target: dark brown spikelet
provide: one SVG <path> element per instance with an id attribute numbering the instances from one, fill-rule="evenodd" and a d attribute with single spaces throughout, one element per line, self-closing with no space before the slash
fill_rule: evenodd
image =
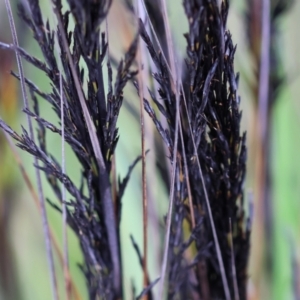
<path id="1" fill-rule="evenodd" d="M 185 35 L 187 42 L 186 70 L 180 95 L 180 108 L 183 136 L 178 147 L 173 217 L 169 247 L 169 272 L 168 299 L 178 298 L 183 299 L 225 299 L 224 288 L 211 225 L 205 200 L 204 188 L 201 183 L 201 176 L 196 160 L 198 156 L 211 209 L 224 264 L 230 295 L 235 295 L 234 286 L 237 282 L 239 298 L 246 299 L 247 266 L 249 251 L 250 226 L 245 216 L 243 197 L 243 185 L 246 168 L 246 134 L 240 134 L 241 113 L 239 109 L 240 98 L 237 94 L 238 76 L 234 71 L 234 55 L 236 48 L 232 42 L 230 32 L 226 30 L 226 20 L 228 12 L 228 3 L 223 1 L 220 10 L 216 1 L 198 1 L 184 0 L 185 12 L 189 21 L 189 32 Z M 171 76 L 168 67 L 160 52 L 155 47 L 141 22 L 141 35 L 158 70 L 153 76 L 160 86 L 158 91 L 161 101 L 152 95 L 152 99 L 168 122 L 168 128 L 163 128 L 148 100 L 145 99 L 145 107 L 170 151 L 171 161 L 173 150 L 176 114 L 176 98 L 172 89 Z M 184 150 L 188 161 L 188 175 L 191 187 L 196 226 L 192 228 L 191 213 L 187 200 L 187 189 L 183 158 Z M 192 230 L 190 240 L 184 241 L 184 221 L 188 221 Z M 197 250 L 192 261 L 188 259 L 189 247 L 194 240 Z M 230 241 L 231 233 L 233 238 L 233 249 Z M 234 262 L 230 259 L 233 251 Z M 233 270 L 233 265 L 236 269 L 236 276 Z"/>

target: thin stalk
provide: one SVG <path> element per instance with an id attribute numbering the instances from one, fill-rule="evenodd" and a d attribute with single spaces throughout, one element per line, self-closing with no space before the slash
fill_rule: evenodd
<path id="1" fill-rule="evenodd" d="M 234 300 L 240 300 L 239 296 L 238 287 L 236 270 L 234 253 L 233 236 L 232 229 L 232 225 L 231 218 L 229 218 L 229 231 L 231 250 L 231 258 L 232 266 L 231 264 L 232 269 L 232 273 L 234 292 Z"/>
<path id="2" fill-rule="evenodd" d="M 171 227 L 172 219 L 172 215 L 174 200 L 174 190 L 177 159 L 178 140 L 179 120 L 180 116 L 179 111 L 179 95 L 178 90 L 177 75 L 175 67 L 175 59 L 173 51 L 173 45 L 168 17 L 167 14 L 167 10 L 165 1 L 161 1 L 162 8 L 165 28 L 166 32 L 168 49 L 169 53 L 170 63 L 171 68 L 172 88 L 176 96 L 176 111 L 175 130 L 173 154 L 173 164 L 171 180 L 171 186 L 170 191 L 169 204 L 167 218 L 167 225 L 165 240 L 163 259 L 162 264 L 160 281 L 159 290 L 159 295 L 160 299 L 163 299 L 164 287 L 164 283 L 166 275 L 168 260 L 169 245 L 170 239 Z"/>
<path id="3" fill-rule="evenodd" d="M 266 135 L 268 120 L 268 109 L 269 87 L 269 83 L 270 61 L 270 0 L 262 0 L 262 16 L 261 49 L 260 62 L 259 85 L 259 93 L 258 97 L 259 107 L 259 119 L 261 140 L 264 141 Z"/>
<path id="4" fill-rule="evenodd" d="M 164 283 L 167 268 L 168 252 L 170 237 L 171 223 L 174 199 L 175 179 L 176 170 L 177 162 L 177 157 L 176 159 L 178 144 L 178 136 L 179 108 L 179 98 L 180 97 L 176 96 L 176 115 L 175 132 L 173 154 L 173 163 L 172 161 L 173 166 L 171 176 L 171 184 L 169 198 L 169 203 L 167 215 L 166 230 L 166 235 L 164 249 L 163 259 L 162 264 L 160 281 L 159 288 L 159 299 L 163 299 Z"/>
<path id="5" fill-rule="evenodd" d="M 180 117 L 179 110 L 179 92 L 177 78 L 177 74 L 175 66 L 175 60 L 173 44 L 171 34 L 167 13 L 166 2 L 163 0 L 161 2 L 164 23 L 167 39 L 167 43 L 171 69 L 171 78 L 173 78 L 172 84 L 172 88 L 176 97 L 176 109 L 175 132 L 174 140 L 173 157 L 173 164 L 171 180 L 171 184 L 169 202 L 169 206 L 167 216 L 167 225 L 165 243 L 164 250 L 159 289 L 159 293 L 160 299 L 163 299 L 164 286 L 164 282 L 166 274 L 167 269 L 168 257 L 168 252 L 169 246 L 172 215 L 174 196 L 175 179 L 177 160 L 178 139 L 179 121 Z"/>
<path id="6" fill-rule="evenodd" d="M 151 181 L 151 189 L 147 189 L 148 213 L 148 237 L 149 235 L 149 231 L 155 233 L 160 231 L 160 222 L 158 218 L 156 204 L 157 178 L 153 175 L 156 171 L 156 163 L 155 161 L 157 157 L 154 132 L 154 124 L 150 118 L 145 118 L 145 124 L 144 122 L 145 132 L 145 139 L 147 143 L 147 147 L 151 149 L 151 153 L 147 154 L 147 182 Z M 150 69 L 150 65 L 152 61 L 147 59 L 147 54 L 148 52 L 145 44 L 141 42 L 141 58 L 143 65 L 142 82 L 148 83 L 152 81 L 151 73 Z M 160 257 L 161 253 L 160 243 L 159 239 L 155 240 L 156 241 L 151 241 L 152 252 L 155 257 Z M 138 1 L 139 13 L 139 18 L 144 20 L 146 17 L 146 13 L 144 9 L 143 0 Z M 143 85 L 144 96 L 147 92 L 147 88 L 145 84 Z M 157 259 L 158 269 L 161 267 L 160 263 Z M 149 274 L 148 272 L 148 287 L 149 285 Z M 157 93 L 156 89 L 153 90 Z"/>
<path id="7" fill-rule="evenodd" d="M 148 285 L 148 272 L 147 267 L 148 249 L 148 213 L 147 190 L 146 172 L 145 149 L 145 130 L 144 121 L 145 123 L 144 116 L 144 90 L 142 76 L 143 69 L 142 68 L 142 52 L 140 40 L 139 36 L 137 56 L 138 69 L 139 73 L 138 76 L 139 90 L 140 110 L 140 121 L 141 139 L 142 161 L 142 187 L 143 209 L 143 254 L 144 252 L 143 259 L 143 284 L 145 289 Z M 136 11 L 137 17 L 139 14 L 139 8 L 137 2 L 136 7 Z M 148 293 L 142 299 L 148 299 Z"/>
<path id="8" fill-rule="evenodd" d="M 64 182 L 62 182 L 62 218 L 63 254 L 63 266 L 65 285 L 65 289 L 67 300 L 71 299 L 72 288 L 71 281 L 70 271 L 69 266 L 68 247 L 67 224 L 67 210 L 66 203 L 67 199 L 66 194 L 66 188 Z M 62 173 L 64 176 L 66 173 L 66 166 L 65 145 L 65 132 L 64 113 L 64 106 L 68 104 L 64 101 L 63 82 L 63 77 L 60 71 L 59 80 L 59 84 L 60 105 L 61 113 L 60 117 L 61 123 L 61 141 Z M 58 42 L 57 44 L 54 45 L 58 56 L 59 56 Z M 57 39 L 58 40 L 58 35 L 56 35 Z M 62 67 L 60 63 L 60 68 Z"/>
<path id="9" fill-rule="evenodd" d="M 266 226 L 265 228 L 267 212 L 266 208 L 268 194 L 267 179 L 268 169 L 267 154 L 269 150 L 269 144 L 268 146 L 269 138 L 268 134 L 269 114 L 268 110 L 269 108 L 269 84 L 270 62 L 270 0 L 262 0 L 261 22 L 260 57 L 258 91 L 258 109 L 256 127 L 256 133 L 258 138 L 257 149 L 256 179 L 257 193 L 257 203 L 260 203 L 257 207 L 257 215 L 259 221 L 262 222 L 260 230 L 263 228 L 261 234 L 266 236 Z M 267 242 L 262 247 L 268 247 Z M 263 255 L 262 251 L 261 255 Z"/>
<path id="10" fill-rule="evenodd" d="M 63 181 L 62 183 L 62 197 L 61 201 L 62 209 L 62 243 L 63 247 L 62 264 L 63 268 L 65 289 L 65 293 L 67 300 L 71 299 L 72 288 L 70 280 L 69 260 L 68 253 L 68 248 L 67 225 L 67 217 L 66 198 L 67 200 L 66 193 L 66 189 Z M 63 77 L 60 71 L 59 78 L 59 85 L 60 105 L 61 113 L 60 117 L 61 123 L 61 158 L 62 174 L 65 175 L 66 173 L 66 167 L 65 144 L 65 134 L 64 113 L 64 109 L 65 101 L 64 103 L 63 84 Z M 59 53 L 58 44 L 55 44 L 55 49 L 59 57 Z M 50 16 L 54 19 L 53 15 Z M 61 69 L 61 64 L 59 64 Z"/>
<path id="11" fill-rule="evenodd" d="M 37 157 L 34 157 L 34 163 L 37 167 L 35 169 L 39 198 L 40 205 L 41 209 L 42 223 L 48 263 L 50 275 L 52 294 L 53 299 L 58 300 L 59 298 L 58 294 L 54 263 L 52 250 L 50 234 L 48 221 L 47 217 L 45 201 L 42 184 L 39 167 L 38 169 L 39 163 Z M 25 79 L 23 67 L 21 59 L 19 52 L 15 49 L 16 58 L 20 77 L 21 88 L 24 108 L 29 110 L 29 103 L 26 90 Z M 13 40 L 13 43 L 16 48 L 18 48 L 18 39 L 13 17 L 11 6 L 9 0 L 5 0 L 5 3 L 8 15 L 9 22 Z M 27 120 L 29 131 L 29 135 L 33 142 L 35 140 L 34 136 L 33 127 L 31 119 L 29 115 L 27 115 Z"/>
<path id="12" fill-rule="evenodd" d="M 63 263 L 64 275 L 66 294 L 67 300 L 71 300 L 71 289 L 70 280 L 69 265 L 68 248 L 67 225 L 67 219 L 66 196 L 66 189 L 64 184 L 62 181 L 62 222 L 63 244 L 63 249 L 64 256 Z M 64 100 L 63 91 L 62 74 L 60 74 L 60 87 L 61 121 L 61 144 L 62 166 L 62 174 L 65 175 L 66 173 L 65 146 L 65 137 L 64 114 Z"/>
<path id="13" fill-rule="evenodd" d="M 148 211 L 147 192 L 146 173 L 145 150 L 145 139 L 144 116 L 144 112 L 143 97 L 144 96 L 140 95 L 140 117 L 141 137 L 142 159 L 142 179 L 143 201 L 143 246 L 144 256 L 143 260 L 144 282 L 144 287 L 148 286 L 147 273 L 148 273 L 147 268 L 147 258 L 148 254 L 147 247 L 148 236 L 147 232 L 148 228 Z M 142 83 L 142 79 L 139 79 L 141 91 L 143 88 Z M 139 63 L 139 68 L 141 71 L 142 65 L 141 67 L 141 63 Z"/>
<path id="14" fill-rule="evenodd" d="M 194 208 L 193 207 L 191 190 L 189 176 L 187 162 L 186 153 L 184 143 L 182 128 L 182 123 L 180 119 L 179 121 L 179 127 L 180 137 L 182 145 L 182 150 L 184 165 L 185 174 L 187 187 L 188 196 L 190 211 L 191 215 L 191 219 L 192 229 L 194 229 L 196 225 L 195 220 Z"/>
<path id="15" fill-rule="evenodd" d="M 257 178 L 259 178 L 258 185 L 258 197 L 259 203 L 266 203 L 268 195 L 267 178 L 268 170 L 267 153 L 269 150 L 268 140 L 269 141 L 268 131 L 269 119 L 269 87 L 270 65 L 270 0 L 263 0 L 262 4 L 261 25 L 262 23 L 261 32 L 261 49 L 260 56 L 258 96 L 258 120 L 257 135 L 259 138 L 258 149 L 259 153 L 258 158 L 258 174 Z M 266 217 L 266 212 L 264 211 L 262 216 Z M 263 205 L 263 210 L 266 209 L 266 205 Z"/>

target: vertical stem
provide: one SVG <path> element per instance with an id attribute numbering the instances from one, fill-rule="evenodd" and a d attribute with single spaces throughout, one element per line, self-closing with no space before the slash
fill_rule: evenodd
<path id="1" fill-rule="evenodd" d="M 258 97 L 259 105 L 259 113 L 260 133 L 261 141 L 263 142 L 265 138 L 267 130 L 268 118 L 268 108 L 269 86 L 270 59 L 270 0 L 263 0 L 262 11 L 262 23 L 261 46 L 260 68 L 259 81 L 259 93 Z"/>
<path id="2" fill-rule="evenodd" d="M 65 285 L 66 294 L 67 300 L 71 300 L 71 286 L 69 268 L 68 248 L 67 225 L 67 219 L 66 196 L 66 189 L 64 183 L 62 183 L 62 222 L 63 244 L 63 265 Z M 64 114 L 64 100 L 63 93 L 62 74 L 60 74 L 60 87 L 61 121 L 61 138 L 62 170 L 63 175 L 67 174 L 66 173 L 65 149 L 65 137 Z"/>
<path id="3" fill-rule="evenodd" d="M 141 60 L 142 52 L 140 38 L 139 39 L 138 44 L 137 59 L 139 72 L 138 77 L 139 88 L 140 110 L 140 119 L 141 139 L 142 161 L 142 187 L 143 209 L 143 254 L 144 252 L 143 261 L 143 282 L 144 288 L 148 286 L 148 270 L 147 266 L 148 250 L 148 213 L 147 190 L 146 173 L 145 150 L 145 132 L 144 121 L 145 123 L 144 116 L 144 89 L 142 77 L 142 58 Z M 137 17 L 139 14 L 139 8 L 137 2 L 136 8 L 137 12 Z M 148 299 L 148 295 L 145 295 L 144 300 Z"/>
<path id="4" fill-rule="evenodd" d="M 42 222 L 44 234 L 48 264 L 49 268 L 53 299 L 59 299 L 58 295 L 54 264 L 51 241 L 48 221 L 47 217 L 45 201 L 42 184 L 39 167 L 38 159 L 34 156 L 34 163 L 36 166 L 35 170 L 37 182 L 38 191 L 39 199 L 41 210 Z M 16 48 L 15 50 L 21 85 L 24 107 L 25 109 L 29 109 L 29 103 L 26 90 L 24 72 L 22 63 L 21 58 L 18 52 L 18 40 L 12 12 L 11 7 L 9 0 L 5 0 L 6 7 L 8 15 L 11 31 L 13 39 L 13 43 Z M 30 137 L 34 143 L 34 136 L 33 127 L 31 119 L 29 115 L 27 115 L 27 119 Z"/>
<path id="5" fill-rule="evenodd" d="M 233 240 L 232 225 L 231 218 L 229 218 L 229 234 L 230 238 L 231 254 L 231 259 L 232 275 L 234 291 L 234 300 L 240 300 L 239 295 L 237 279 L 236 269 L 235 262 L 234 249 Z"/>
<path id="6" fill-rule="evenodd" d="M 259 77 L 258 92 L 258 106 L 256 134 L 258 138 L 257 155 L 256 176 L 257 180 L 256 184 L 257 200 L 257 218 L 260 225 L 260 230 L 263 229 L 263 231 L 259 233 L 263 242 L 267 238 L 265 225 L 266 219 L 267 190 L 266 181 L 268 164 L 267 160 L 268 142 L 268 127 L 269 121 L 268 119 L 269 115 L 268 111 L 269 89 L 270 56 L 270 0 L 262 0 L 261 17 L 261 24 L 260 47 Z M 263 248 L 268 246 L 265 241 L 260 252 L 261 260 L 264 254 Z"/>
<path id="7" fill-rule="evenodd" d="M 161 5 L 164 22 L 165 29 L 167 40 L 167 45 L 170 62 L 170 67 L 172 82 L 172 89 L 176 97 L 176 118 L 175 122 L 174 145 L 173 152 L 172 154 L 173 164 L 171 180 L 171 185 L 169 199 L 169 204 L 167 218 L 165 243 L 164 250 L 160 282 L 159 291 L 159 295 L 160 299 L 163 299 L 164 286 L 164 282 L 166 274 L 167 269 L 169 244 L 172 218 L 173 205 L 174 201 L 174 190 L 177 161 L 178 138 L 179 128 L 179 121 L 180 117 L 179 110 L 179 100 L 180 102 L 177 75 L 175 64 L 174 48 L 173 45 L 167 12 L 166 0 L 161 0 Z"/>

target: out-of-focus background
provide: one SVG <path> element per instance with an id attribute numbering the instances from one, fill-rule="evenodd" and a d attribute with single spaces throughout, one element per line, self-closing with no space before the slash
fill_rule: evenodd
<path id="1" fill-rule="evenodd" d="M 300 37 L 299 33 L 300 1 L 271 0 L 271 43 L 270 104 L 268 109 L 267 150 L 262 145 L 259 131 L 258 94 L 259 78 L 260 22 L 261 0 L 232 0 L 228 21 L 228 27 L 237 46 L 235 65 L 235 70 L 241 73 L 239 91 L 243 113 L 242 129 L 248 131 L 248 170 L 245 185 L 245 203 L 254 202 L 253 224 L 248 291 L 249 299 L 276 299 L 280 300 L 299 299 L 300 291 L 300 156 L 300 100 Z M 50 283 L 43 239 L 41 217 L 21 174 L 15 159 L 2 132 L 0 138 L 0 299 L 17 300 L 51 299 Z M 125 284 L 128 299 L 130 299 L 130 289 L 133 281 L 138 291 L 142 286 L 142 272 L 128 235 L 132 234 L 141 246 L 142 236 L 141 170 L 139 165 L 134 171 L 125 194 L 123 207 L 122 234 L 124 269 L 126 275 Z M 22 111 L 22 101 L 18 81 L 10 75 L 10 70 L 17 70 L 14 53 L 0 50 L 0 117 L 18 132 L 25 123 L 25 117 Z M 123 107 L 119 121 L 120 139 L 117 150 L 116 163 L 117 173 L 123 176 L 134 159 L 140 154 L 139 121 L 128 107 L 138 109 L 138 101 L 132 88 L 128 88 L 126 96 L 127 105 Z M 132 21 L 120 0 L 113 3 L 108 22 L 111 54 L 120 60 L 123 51 L 127 49 L 134 36 Z M 180 0 L 171 0 L 169 4 L 169 15 L 179 59 L 184 58 L 185 42 L 183 35 L 187 30 L 187 23 Z M 150 218 L 161 217 L 166 213 L 168 195 L 158 178 L 152 174 L 151 151 L 147 168 L 150 199 L 155 199 L 150 209 Z M 78 266 L 82 261 L 80 250 L 76 239 L 70 230 L 69 235 L 70 263 L 72 277 L 83 299 L 87 299 L 84 279 Z M 20 44 L 30 53 L 42 59 L 40 52 L 30 32 L 18 17 L 16 11 L 16 2 L 12 1 Z M 158 276 L 161 262 L 155 259 L 159 248 L 159 228 L 152 226 L 150 230 L 150 273 L 152 280 Z M 12 41 L 4 0 L 0 0 L 0 41 L 8 43 Z M 60 214 L 48 206 L 48 214 L 50 226 L 60 244 L 62 239 L 62 220 Z M 43 90 L 49 90 L 49 84 L 45 76 L 25 63 L 25 75 Z M 75 182 L 79 182 L 80 172 L 71 152 L 67 149 L 67 171 Z M 33 158 L 17 150 L 34 186 Z M 58 137 L 49 133 L 47 143 L 55 155 L 60 159 L 60 141 Z M 64 298 L 62 269 L 56 256 L 56 268 L 62 300 Z M 42 8 L 50 23 L 54 22 L 49 1 L 41 1 Z M 42 117 L 53 119 L 54 115 L 47 105 L 41 102 Z M 45 181 L 44 186 L 46 196 L 54 201 L 54 196 Z M 151 132 L 153 128 L 149 124 L 147 147 L 151 149 Z M 290 7 L 285 10 L 279 9 L 290 2 Z"/>

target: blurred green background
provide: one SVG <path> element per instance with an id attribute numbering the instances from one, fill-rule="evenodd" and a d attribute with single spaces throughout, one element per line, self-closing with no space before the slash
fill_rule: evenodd
<path id="1" fill-rule="evenodd" d="M 300 219 L 300 100 L 300 38 L 299 34 L 300 0 L 295 0 L 291 9 L 276 21 L 277 54 L 280 59 L 280 72 L 285 75 L 285 81 L 276 95 L 276 100 L 270 114 L 270 150 L 268 156 L 271 168 L 271 199 L 268 209 L 272 212 L 271 230 L 266 231 L 265 208 L 258 195 L 257 172 L 258 157 L 257 150 L 259 139 L 256 131 L 257 97 L 253 90 L 258 80 L 255 70 L 255 62 L 249 46 L 245 13 L 250 2 L 245 0 L 231 2 L 228 27 L 237 46 L 235 70 L 240 72 L 240 86 L 239 91 L 243 113 L 242 129 L 248 131 L 248 171 L 245 186 L 245 201 L 254 200 L 254 212 L 251 254 L 249 265 L 249 299 L 297 299 L 297 291 L 300 287 L 299 273 Z M 52 298 L 41 224 L 41 218 L 4 137 L 0 135 L 0 299 L 45 300 Z M 133 280 L 138 291 L 142 289 L 141 271 L 136 254 L 131 244 L 129 234 L 133 235 L 138 244 L 142 246 L 142 221 L 141 166 L 134 170 L 123 200 L 122 235 L 126 298 L 130 300 L 130 288 Z M 10 70 L 17 70 L 13 53 L 0 50 L 0 116 L 10 124 L 16 131 L 20 132 L 20 124 L 26 124 L 18 82 L 9 74 Z M 166 212 L 168 195 L 159 177 L 153 176 L 155 169 L 151 164 L 151 155 L 156 155 L 153 151 L 147 156 L 148 192 L 150 203 L 150 228 L 149 257 L 150 275 L 152 280 L 159 276 L 160 262 L 156 258 L 159 252 L 160 238 L 157 218 L 161 219 Z M 120 139 L 117 149 L 116 162 L 117 174 L 124 177 L 130 164 L 140 153 L 139 122 L 127 108 L 123 107 L 119 121 Z M 121 1 L 114 1 L 108 21 L 111 52 L 119 59 L 133 38 L 132 22 L 122 6 Z M 169 16 L 179 57 L 183 57 L 185 49 L 185 40 L 182 35 L 187 31 L 187 23 L 185 19 L 181 1 L 169 1 Z M 83 262 L 76 237 L 69 231 L 70 266 L 73 279 L 83 299 L 88 299 L 83 276 L 77 265 Z M 42 58 L 38 48 L 29 31 L 15 14 L 15 19 L 21 45 L 30 53 Z M 4 1 L 0 0 L 0 41 L 10 43 L 12 42 Z M 61 245 L 62 239 L 62 216 L 48 207 L 49 224 Z M 25 63 L 26 76 L 36 83 L 42 90 L 49 91 L 49 84 L 45 76 Z M 73 180 L 78 183 L 80 178 L 80 170 L 70 150 L 67 148 L 67 171 Z M 48 132 L 46 141 L 56 157 L 60 160 L 60 138 Z M 34 185 L 35 183 L 32 157 L 18 151 Z M 64 284 L 61 265 L 55 255 L 56 268 L 61 296 L 64 300 Z M 126 92 L 126 100 L 133 108 L 138 109 L 138 100 L 135 95 L 133 89 L 129 87 Z M 151 121 L 147 119 L 147 148 L 153 149 L 154 136 Z M 41 113 L 44 118 L 55 120 L 53 110 L 41 101 Z M 46 17 L 53 23 L 49 1 L 40 1 Z M 48 185 L 44 182 L 45 195 L 51 199 L 55 199 Z"/>

